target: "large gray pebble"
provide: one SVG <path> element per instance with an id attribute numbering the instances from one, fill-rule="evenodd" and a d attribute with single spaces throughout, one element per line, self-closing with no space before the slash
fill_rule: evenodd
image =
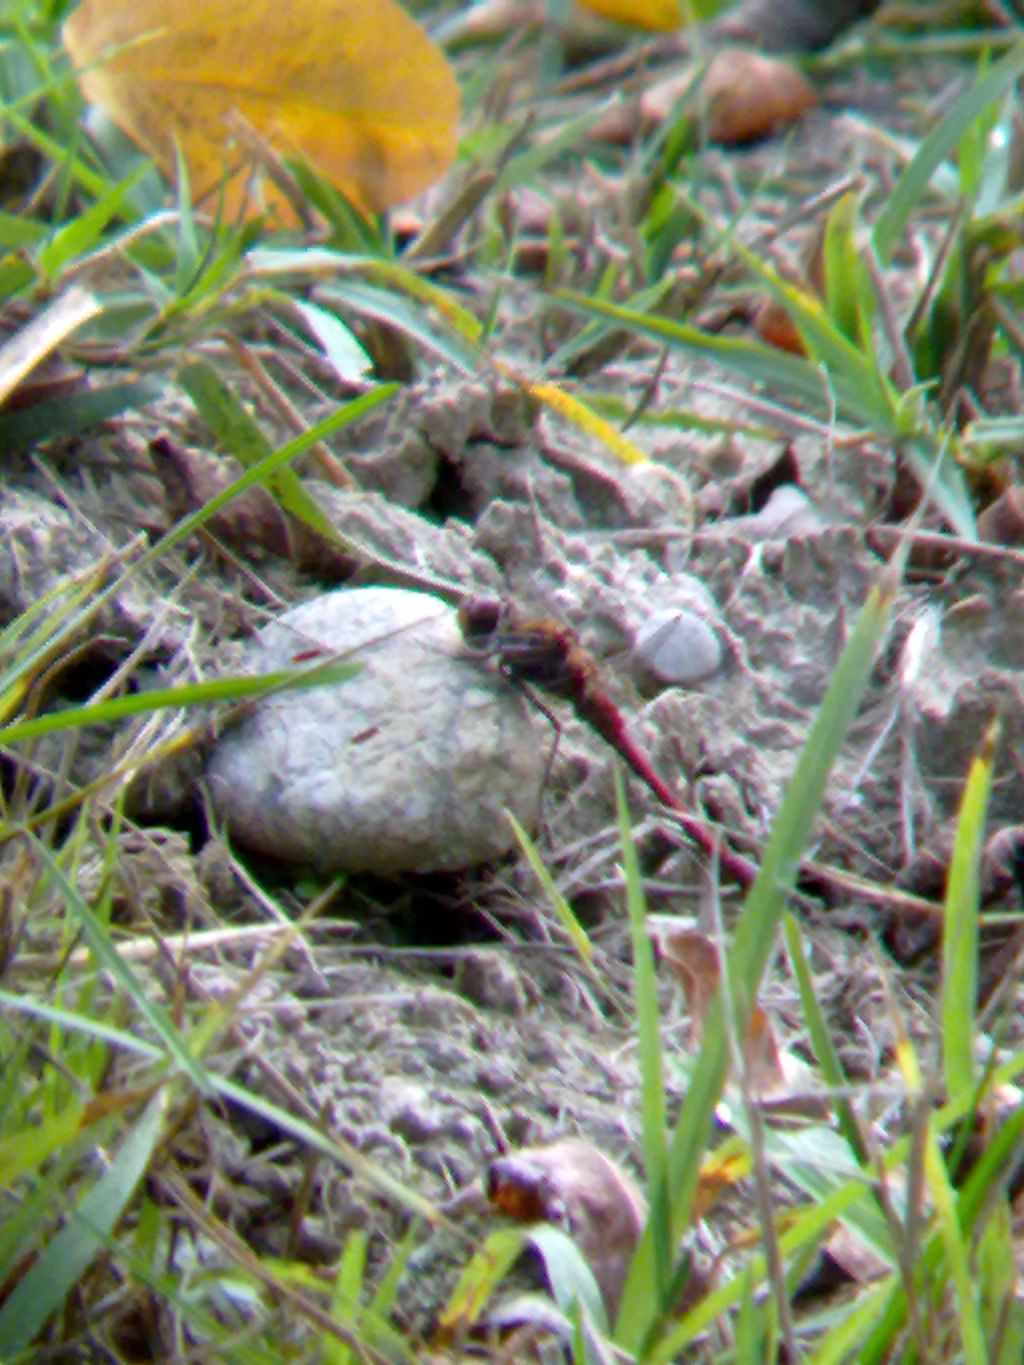
<path id="1" fill-rule="evenodd" d="M 424 872 L 472 866 L 507 852 L 513 841 L 506 808 L 527 826 L 536 821 L 550 737 L 524 697 L 463 646 L 453 610 L 430 595 L 397 589 L 363 588 L 335 592 L 302 604 L 262 630 L 251 646 L 251 671 L 266 672 L 294 666 L 295 657 L 319 647 L 357 660 L 364 666 L 356 678 L 345 683 L 276 693 L 220 738 L 210 761 L 209 784 L 215 807 L 235 837 L 250 848 L 321 871 Z"/>

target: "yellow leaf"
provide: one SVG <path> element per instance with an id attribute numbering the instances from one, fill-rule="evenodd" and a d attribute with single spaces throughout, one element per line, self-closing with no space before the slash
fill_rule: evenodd
<path id="1" fill-rule="evenodd" d="M 146 149 L 169 175 L 176 164 L 176 142 L 182 149 L 196 199 L 219 189 L 227 168 L 230 174 L 225 206 L 228 215 L 254 210 L 248 185 L 253 136 L 279 156 L 301 158 L 338 187 L 365 213 L 378 212 L 423 190 L 445 171 L 454 155 L 460 102 L 455 78 L 442 53 L 393 0 L 175 0 L 85 0 L 64 25 L 63 37 L 85 96 Z M 268 184 L 264 201 L 291 218 L 280 191 Z"/>
<path id="2" fill-rule="evenodd" d="M 667 32 L 679 28 L 683 20 L 679 0 L 578 0 L 582 8 L 614 22 L 654 31 Z"/>

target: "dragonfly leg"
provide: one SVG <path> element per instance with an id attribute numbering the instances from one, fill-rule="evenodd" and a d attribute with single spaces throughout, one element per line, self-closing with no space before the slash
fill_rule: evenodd
<path id="1" fill-rule="evenodd" d="M 502 668 L 502 672 L 509 682 L 524 694 L 530 702 L 545 718 L 552 727 L 553 739 L 545 764 L 538 807 L 538 828 L 546 834 L 550 832 L 547 827 L 544 811 L 545 800 L 555 760 L 557 756 L 562 732 L 561 722 L 557 716 L 544 702 L 533 687 L 514 671 Z"/>

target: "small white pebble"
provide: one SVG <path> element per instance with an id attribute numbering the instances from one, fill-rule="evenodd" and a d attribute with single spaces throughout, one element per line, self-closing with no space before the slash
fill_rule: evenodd
<path id="1" fill-rule="evenodd" d="M 774 540 L 809 534 L 821 529 L 826 522 L 820 511 L 801 489 L 792 485 L 783 485 L 773 491 L 759 512 L 745 517 L 732 519 L 731 525 L 735 529 L 741 529 L 745 537 L 752 540 Z"/>
<path id="2" fill-rule="evenodd" d="M 634 659 L 644 669 L 662 683 L 671 685 L 692 684 L 708 677 L 718 671 L 722 662 L 722 645 L 716 632 L 701 615 L 684 608 L 662 610 L 650 616 L 637 632 L 634 643 Z"/>

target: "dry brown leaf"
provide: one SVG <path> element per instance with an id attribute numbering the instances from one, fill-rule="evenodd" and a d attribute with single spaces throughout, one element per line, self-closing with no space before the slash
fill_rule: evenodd
<path id="1" fill-rule="evenodd" d="M 784 60 L 767 58 L 745 48 L 728 48 L 715 55 L 696 93 L 706 109 L 705 134 L 710 141 L 731 145 L 763 139 L 797 120 L 818 103 L 816 92 L 800 71 Z M 694 84 L 694 71 L 685 69 L 652 84 L 643 91 L 638 102 L 620 102 L 612 106 L 591 131 L 591 138 L 620 145 L 661 126 L 668 119 L 680 100 Z"/>
<path id="2" fill-rule="evenodd" d="M 979 539 L 1006 546 L 1018 546 L 1024 543 L 1024 489 L 1018 484 L 1009 484 L 1001 494 L 982 511 L 976 520 Z"/>
<path id="3" fill-rule="evenodd" d="M 647 1221 L 647 1205 L 642 1194 L 628 1173 L 587 1140 L 567 1137 L 542 1146 L 520 1149 L 493 1162 L 487 1175 L 487 1196 L 494 1209 L 521 1222 L 547 1221 L 560 1224 L 570 1232 L 593 1272 L 610 1317 L 614 1318 L 634 1251 Z M 749 1156 L 733 1152 L 724 1157 L 715 1153 L 702 1165 L 693 1211 L 695 1220 L 704 1217 L 725 1191 L 749 1174 Z M 694 1263 L 674 1309 L 677 1314 L 685 1313 L 715 1285 L 714 1268 Z"/>
<path id="4" fill-rule="evenodd" d="M 803 339 L 787 308 L 773 296 L 765 295 L 754 306 L 751 323 L 758 336 L 768 344 L 791 353 L 800 355 L 807 354 Z M 796 267 L 780 266 L 780 273 L 787 282 L 807 295 L 809 304 L 813 306 L 823 299 L 826 291 L 824 249 L 826 221 L 822 220 L 801 253 L 803 258 Z"/>
<path id="5" fill-rule="evenodd" d="M 655 82 L 644 89 L 639 100 L 622 100 L 612 105 L 594 126 L 590 135 L 594 140 L 619 145 L 627 144 L 640 135 L 658 128 L 669 116 L 679 100 L 693 84 L 693 70 L 687 70 Z"/>
<path id="6" fill-rule="evenodd" d="M 721 142 L 728 146 L 768 137 L 795 122 L 818 103 L 818 93 L 801 71 L 777 57 L 763 57 L 747 48 L 726 48 L 713 59 L 697 92 L 707 111 L 705 131 L 711 142 Z M 599 142 L 624 143 L 659 128 L 694 83 L 694 71 L 684 71 L 668 76 L 645 89 L 638 101 L 619 101 L 591 129 L 590 136 Z"/>
<path id="7" fill-rule="evenodd" d="M 765 57 L 748 49 L 736 47 L 721 50 L 710 63 L 701 90 L 708 107 L 707 135 L 713 141 L 731 145 L 753 141 L 766 137 L 795 122 L 818 103 L 816 92 L 804 75 L 793 65 L 783 60 Z"/>
<path id="8" fill-rule="evenodd" d="M 455 153 L 459 105 L 457 81 L 442 53 L 393 0 L 180 0 L 173 7 L 160 0 L 84 0 L 64 25 L 63 37 L 84 93 L 172 174 L 180 143 L 196 198 L 217 192 L 227 169 L 232 172 L 224 204 L 228 216 L 255 210 L 248 187 L 248 155 L 238 150 L 232 129 L 249 128 L 275 155 L 305 159 L 367 213 L 380 211 L 423 190 L 445 172 Z M 279 190 L 268 184 L 265 199 L 287 219 L 292 217 Z"/>
<path id="9" fill-rule="evenodd" d="M 695 1047 L 699 1044 L 709 1009 L 720 981 L 720 960 L 717 946 L 701 931 L 691 928 L 678 928 L 658 934 L 663 959 L 683 986 L 691 1013 L 690 1042 Z M 786 1080 L 772 1026 L 763 1008 L 755 1003 L 749 1024 L 746 1053 L 750 1082 L 756 1096 L 763 1098 L 776 1093 Z"/>
<path id="10" fill-rule="evenodd" d="M 628 1268 L 647 1216 L 645 1199 L 631 1177 L 592 1143 L 579 1138 L 564 1138 L 547 1145 L 521 1149 L 493 1162 L 488 1172 L 487 1195 L 494 1209 L 521 1222 L 548 1221 L 566 1225 L 592 1269 L 610 1316 L 614 1317 Z"/>
<path id="11" fill-rule="evenodd" d="M 745 1051 L 747 1077 L 753 1096 L 764 1103 L 771 1113 L 779 1116 L 824 1117 L 827 1111 L 820 1096 L 806 1093 L 812 1089 L 812 1076 L 805 1063 L 791 1053 L 779 1048 L 770 1018 L 762 1006 L 755 1002 L 748 1027 Z M 707 935 L 696 928 L 659 926 L 655 931 L 662 959 L 683 986 L 691 1016 L 689 1041 L 694 1048 L 700 1043 L 709 1009 L 720 980 L 720 961 L 717 947 Z"/>
<path id="12" fill-rule="evenodd" d="M 756 304 L 751 321 L 754 330 L 765 343 L 781 350 L 797 355 L 804 355 L 806 350 L 803 340 L 788 310 L 776 298 L 765 296 Z"/>
<path id="13" fill-rule="evenodd" d="M 695 929 L 680 928 L 657 933 L 658 945 L 662 959 L 682 985 L 690 1013 L 689 1043 L 695 1048 L 699 1045 L 708 1011 L 719 983 L 720 975 L 718 949 L 706 935 Z"/>
<path id="14" fill-rule="evenodd" d="M 775 1036 L 774 1030 L 766 1011 L 759 1004 L 754 1006 L 750 1020 L 746 1051 L 746 1057 L 750 1080 L 755 1095 L 764 1099 L 784 1098 L 794 1074 L 792 1068 L 786 1066 Z"/>

